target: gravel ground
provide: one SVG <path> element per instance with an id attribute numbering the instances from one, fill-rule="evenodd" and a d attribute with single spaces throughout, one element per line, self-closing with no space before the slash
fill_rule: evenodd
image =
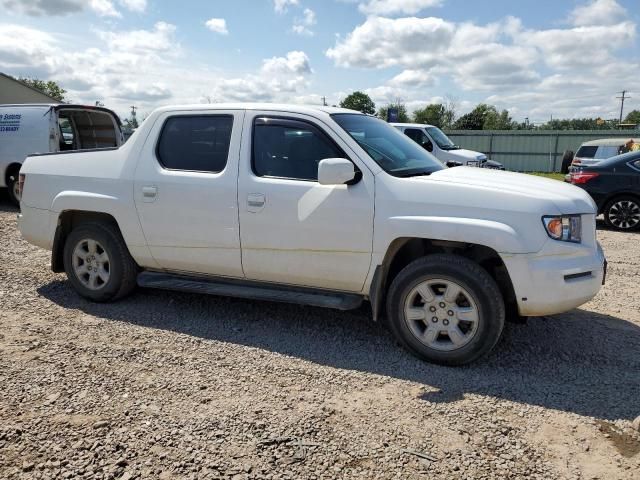
<path id="1" fill-rule="evenodd" d="M 530 319 L 526 325 L 508 325 L 503 340 L 488 360 L 463 368 L 448 368 L 422 363 L 401 350 L 380 326 L 370 321 L 367 309 L 344 313 L 330 310 L 147 290 L 115 304 L 91 304 L 77 297 L 63 276 L 49 271 L 49 254 L 22 241 L 16 229 L 16 210 L 0 197 L 0 478 L 94 478 L 98 479 L 265 478 L 407 478 L 531 478 L 640 479 L 640 435 L 632 422 L 640 413 L 640 235 L 598 231 L 610 263 L 608 283 L 596 299 L 577 310 L 555 317 Z"/>

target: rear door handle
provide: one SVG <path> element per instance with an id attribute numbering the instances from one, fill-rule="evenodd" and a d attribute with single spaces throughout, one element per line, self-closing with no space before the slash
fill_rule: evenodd
<path id="1" fill-rule="evenodd" d="M 157 190 L 158 190 L 156 186 L 143 186 L 142 188 L 143 200 L 145 202 L 151 202 L 155 201 L 157 194 Z"/>
<path id="2" fill-rule="evenodd" d="M 248 194 L 247 203 L 247 208 L 249 212 L 258 212 L 264 208 L 266 201 L 265 195 L 258 193 L 252 193 Z"/>

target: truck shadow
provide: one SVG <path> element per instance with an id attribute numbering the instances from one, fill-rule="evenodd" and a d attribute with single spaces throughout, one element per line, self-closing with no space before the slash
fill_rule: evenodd
<path id="1" fill-rule="evenodd" d="M 579 309 L 554 317 L 530 319 L 526 325 L 507 324 L 503 338 L 488 359 L 463 368 L 447 368 L 419 361 L 400 348 L 382 326 L 371 321 L 368 306 L 353 312 L 340 312 L 323 309 L 190 294 L 143 290 L 116 304 L 96 304 L 85 301 L 75 294 L 67 282 L 55 281 L 39 288 L 39 293 L 53 302 L 66 308 L 78 309 L 96 317 L 156 329 L 172 331 L 208 340 L 227 342 L 258 348 L 336 368 L 367 372 L 414 382 L 436 388 L 438 392 L 422 394 L 425 401 L 440 403 L 455 402 L 470 393 L 565 411 L 606 420 L 632 419 L 640 413 L 640 327 L 622 319 Z"/>
<path id="2" fill-rule="evenodd" d="M 17 212 L 19 211 L 18 207 L 14 205 L 10 202 L 9 197 L 8 190 L 5 188 L 0 188 L 0 212 Z"/>

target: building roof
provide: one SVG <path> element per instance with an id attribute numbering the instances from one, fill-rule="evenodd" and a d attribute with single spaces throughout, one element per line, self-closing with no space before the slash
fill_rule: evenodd
<path id="1" fill-rule="evenodd" d="M 33 91 L 44 97 L 51 99 L 53 104 L 65 103 L 55 98 L 50 96 L 43 92 L 22 82 L 11 76 L 0 72 L 0 79 L 4 78 L 11 81 L 16 83 L 25 88 Z"/>

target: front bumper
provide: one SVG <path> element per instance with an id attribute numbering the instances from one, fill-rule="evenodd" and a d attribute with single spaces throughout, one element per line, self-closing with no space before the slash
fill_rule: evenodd
<path id="1" fill-rule="evenodd" d="M 510 275 L 517 299 L 520 316 L 537 316 L 561 313 L 576 308 L 592 299 L 599 291 L 605 278 L 606 260 L 601 246 L 597 243 L 593 246 L 576 246 L 565 254 L 559 254 L 542 251 L 535 254 L 505 255 L 503 259 Z"/>

